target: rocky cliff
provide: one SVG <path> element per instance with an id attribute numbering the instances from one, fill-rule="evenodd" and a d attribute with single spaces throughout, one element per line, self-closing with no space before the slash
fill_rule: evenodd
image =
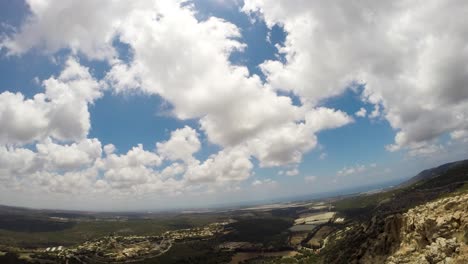
<path id="1" fill-rule="evenodd" d="M 353 262 L 364 263 L 387 263 L 391 264 L 402 263 L 468 263 L 468 194 L 445 198 L 418 206 L 409 210 L 405 213 L 389 215 L 382 219 L 373 218 L 369 224 L 362 226 L 362 230 L 370 239 L 363 243 L 357 253 Z"/>
<path id="2" fill-rule="evenodd" d="M 410 210 L 402 216 L 400 234 L 401 241 L 396 251 L 387 258 L 387 263 L 468 263 L 468 194 L 443 199 L 420 206 Z"/>

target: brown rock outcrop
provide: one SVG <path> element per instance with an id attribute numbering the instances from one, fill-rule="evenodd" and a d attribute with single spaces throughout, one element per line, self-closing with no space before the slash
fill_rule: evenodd
<path id="1" fill-rule="evenodd" d="M 467 244 L 468 228 L 468 194 L 446 198 L 420 206 L 411 209 L 403 215 L 402 229 L 400 231 L 401 242 L 398 249 L 387 259 L 387 263 L 468 263 L 468 248 Z"/>

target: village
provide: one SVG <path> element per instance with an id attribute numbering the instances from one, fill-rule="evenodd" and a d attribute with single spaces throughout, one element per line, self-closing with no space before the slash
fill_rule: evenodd
<path id="1" fill-rule="evenodd" d="M 191 228 L 167 231 L 159 236 L 121 236 L 113 234 L 96 239 L 87 241 L 75 247 L 71 247 L 57 246 L 34 250 L 30 252 L 24 252 L 23 255 L 28 255 L 27 258 L 39 261 L 42 263 L 52 263 L 58 259 L 64 262 L 69 262 L 71 259 L 78 263 L 106 263 L 111 262 L 128 263 L 157 257 L 165 253 L 170 250 L 174 243 L 190 240 L 199 240 L 208 239 L 218 234 L 223 234 L 228 232 L 225 227 L 233 221 L 220 222 L 212 223 L 202 227 Z"/>

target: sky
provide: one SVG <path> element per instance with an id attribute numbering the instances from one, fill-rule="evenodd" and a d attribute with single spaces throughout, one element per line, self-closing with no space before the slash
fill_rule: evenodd
<path id="1" fill-rule="evenodd" d="M 44 208 L 111 211 L 118 210 L 153 210 L 206 207 L 224 204 L 234 204 L 349 190 L 356 187 L 393 183 L 416 174 L 421 170 L 468 157 L 468 24 L 463 17 L 468 11 L 468 3 L 453 0 L 405 1 L 207 0 L 77 1 L 67 0 L 0 1 L 0 204 Z"/>

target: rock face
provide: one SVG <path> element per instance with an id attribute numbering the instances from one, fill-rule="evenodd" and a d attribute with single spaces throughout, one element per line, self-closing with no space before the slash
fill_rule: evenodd
<path id="1" fill-rule="evenodd" d="M 443 199 L 410 209 L 402 218 L 402 227 L 400 231 L 401 242 L 398 249 L 387 259 L 387 263 L 468 263 L 468 248 L 467 244 L 468 228 L 468 194 Z"/>
<path id="2" fill-rule="evenodd" d="M 374 238 L 370 240 L 361 248 L 359 262 L 362 263 L 387 263 L 391 264 L 404 263 L 415 263 L 430 264 L 437 263 L 441 264 L 456 263 L 468 263 L 468 194 L 464 194 L 457 196 L 441 199 L 437 201 L 427 203 L 409 210 L 403 214 L 396 214 L 388 216 L 381 221 L 373 220 L 365 229 L 365 233 L 374 233 Z M 377 221 L 380 228 L 375 228 Z"/>

